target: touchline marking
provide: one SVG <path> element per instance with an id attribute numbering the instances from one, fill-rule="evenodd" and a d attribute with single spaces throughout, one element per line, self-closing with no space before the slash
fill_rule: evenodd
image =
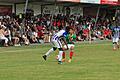
<path id="1" fill-rule="evenodd" d="M 107 44 L 109 43 L 103 44 L 94 44 L 90 43 L 92 44 L 87 44 L 77 45 L 77 47 L 80 46 L 95 46 L 106 45 L 104 46 L 113 45 L 111 44 Z"/>
<path id="2" fill-rule="evenodd" d="M 38 50 L 40 49 L 25 49 L 27 50 L 23 49 L 25 50 L 16 50 L 4 51 L 0 52 L 1 53 L 5 53 L 14 52 L 18 52 L 29 51 Z"/>
<path id="3" fill-rule="evenodd" d="M 37 48 L 39 49 L 28 49 L 20 50 L 16 50 L 4 51 L 0 52 L 1 53 L 7 53 L 16 52 L 20 52 L 29 51 L 38 50 L 42 48 Z M 113 45 L 111 44 L 90 44 L 92 45 L 88 44 L 83 44 L 81 45 L 76 45 L 76 47 L 85 46 L 89 46 L 87 47 L 92 46 L 105 45 L 105 46 L 109 45 Z"/>

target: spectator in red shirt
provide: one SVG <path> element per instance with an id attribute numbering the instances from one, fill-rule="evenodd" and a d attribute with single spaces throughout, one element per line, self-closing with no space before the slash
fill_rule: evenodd
<path id="1" fill-rule="evenodd" d="M 88 29 L 84 29 L 83 31 L 83 35 L 84 39 L 85 40 L 89 38 L 89 30 Z"/>

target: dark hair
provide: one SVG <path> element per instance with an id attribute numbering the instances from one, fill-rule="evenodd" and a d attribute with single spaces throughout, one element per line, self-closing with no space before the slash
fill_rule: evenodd
<path id="1" fill-rule="evenodd" d="M 68 25 L 65 29 L 67 33 L 68 31 L 69 33 L 70 28 Z"/>
<path id="2" fill-rule="evenodd" d="M 61 25 L 57 28 L 60 30 L 64 29 L 63 28 L 63 26 Z"/>

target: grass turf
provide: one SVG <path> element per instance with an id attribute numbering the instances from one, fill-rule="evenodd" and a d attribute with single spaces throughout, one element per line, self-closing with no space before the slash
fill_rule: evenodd
<path id="1" fill-rule="evenodd" d="M 0 80 L 119 80 L 120 78 L 120 50 L 116 51 L 113 51 L 112 48 L 112 44 L 108 42 L 107 43 L 91 44 L 86 44 L 80 43 L 82 44 L 77 44 L 75 50 L 76 56 L 74 56 L 72 63 L 68 63 L 66 62 L 62 65 L 58 65 L 56 59 L 55 61 L 56 54 L 57 56 L 57 51 L 52 54 L 48 59 L 49 60 L 45 61 L 42 59 L 42 55 L 50 49 L 51 47 L 50 45 L 46 45 L 28 46 L 16 47 L 0 48 Z"/>

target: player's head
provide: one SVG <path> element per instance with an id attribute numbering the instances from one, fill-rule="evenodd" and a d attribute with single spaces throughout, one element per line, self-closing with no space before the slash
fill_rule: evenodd
<path id="1" fill-rule="evenodd" d="M 65 30 L 68 34 L 70 29 L 68 25 L 65 29 Z"/>
<path id="2" fill-rule="evenodd" d="M 59 26 L 58 29 L 61 30 L 64 28 L 61 26 Z"/>
<path id="3" fill-rule="evenodd" d="M 116 27 L 117 27 L 117 21 L 115 19 L 113 22 L 113 26 Z"/>
<path id="4" fill-rule="evenodd" d="M 70 34 L 74 34 L 75 30 L 72 26 L 71 28 L 70 26 L 69 31 Z"/>

